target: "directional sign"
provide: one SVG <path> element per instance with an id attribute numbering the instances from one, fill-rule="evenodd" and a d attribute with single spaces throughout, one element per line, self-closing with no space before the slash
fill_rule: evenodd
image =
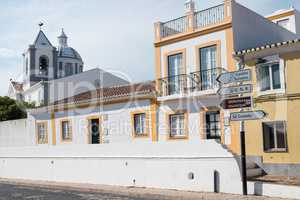
<path id="1" fill-rule="evenodd" d="M 242 70 L 234 72 L 224 73 L 220 75 L 217 79 L 217 81 L 223 84 L 236 83 L 238 82 L 251 81 L 252 77 L 251 76 L 251 70 L 249 69 L 247 70 Z"/>
<path id="2" fill-rule="evenodd" d="M 238 98 L 226 99 L 222 101 L 223 102 L 219 105 L 225 109 L 232 109 L 243 108 L 252 107 L 252 98 L 250 97 L 240 97 Z"/>
<path id="3" fill-rule="evenodd" d="M 232 87 L 225 87 L 218 90 L 218 94 L 222 96 L 226 96 L 238 94 L 252 93 L 252 85 L 250 84 L 246 84 L 248 85 L 243 85 Z"/>
<path id="4" fill-rule="evenodd" d="M 230 118 L 231 121 L 238 121 L 255 120 L 261 119 L 265 117 L 266 117 L 267 114 L 263 111 L 252 111 L 248 112 L 243 112 L 231 113 Z"/>

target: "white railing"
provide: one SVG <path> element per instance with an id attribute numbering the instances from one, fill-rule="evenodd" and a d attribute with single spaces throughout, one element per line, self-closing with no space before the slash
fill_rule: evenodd
<path id="1" fill-rule="evenodd" d="M 187 31 L 188 27 L 188 21 L 186 16 L 185 16 L 163 23 L 162 22 L 161 29 L 161 37 L 166 37 L 180 33 L 183 33 Z"/>
<path id="2" fill-rule="evenodd" d="M 163 38 L 171 36 L 182 33 L 184 33 L 188 32 L 189 28 L 194 29 L 200 28 L 208 26 L 222 22 L 225 18 L 225 6 L 226 5 L 222 4 L 220 5 L 196 12 L 191 17 L 189 16 L 185 16 L 169 21 L 160 24 L 160 38 Z M 190 18 L 194 22 L 190 23 L 189 22 Z"/>
<path id="3" fill-rule="evenodd" d="M 205 27 L 211 25 L 216 24 L 224 20 L 225 13 L 224 4 L 222 4 L 205 10 L 200 11 L 195 13 L 194 18 L 195 16 L 195 27 L 198 28 Z"/>

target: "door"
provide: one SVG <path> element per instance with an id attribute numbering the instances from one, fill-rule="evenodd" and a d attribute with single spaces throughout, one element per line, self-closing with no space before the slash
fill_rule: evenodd
<path id="1" fill-rule="evenodd" d="M 89 120 L 89 124 L 90 142 L 92 144 L 99 144 L 101 143 L 100 126 L 100 120 L 99 118 L 97 119 L 93 119 Z"/>
<path id="2" fill-rule="evenodd" d="M 183 54 L 181 53 L 177 54 L 168 56 L 168 80 L 169 84 L 168 85 L 169 91 L 169 95 L 182 93 L 184 88 L 184 80 L 182 75 L 184 74 L 183 63 Z"/>
<path id="3" fill-rule="evenodd" d="M 215 45 L 199 49 L 200 57 L 200 74 L 202 90 L 213 89 L 216 83 L 217 75 L 216 66 L 217 68 L 216 58 L 217 54 L 216 56 L 217 49 L 216 45 Z"/>
<path id="4" fill-rule="evenodd" d="M 221 139 L 221 134 L 220 117 L 220 112 L 218 111 L 214 112 L 207 112 L 206 115 L 206 129 L 207 139 Z"/>

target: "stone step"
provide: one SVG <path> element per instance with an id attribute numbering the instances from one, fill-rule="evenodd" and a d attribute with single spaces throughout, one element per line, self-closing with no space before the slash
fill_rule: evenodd
<path id="1" fill-rule="evenodd" d="M 260 168 L 255 168 L 251 169 L 247 169 L 247 177 L 250 178 L 251 178 L 263 175 L 263 170 Z"/>

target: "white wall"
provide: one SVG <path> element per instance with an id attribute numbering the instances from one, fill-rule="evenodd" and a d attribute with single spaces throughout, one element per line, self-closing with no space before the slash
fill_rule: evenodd
<path id="1" fill-rule="evenodd" d="M 164 77 L 166 72 L 165 73 L 164 69 L 167 69 L 164 62 L 165 57 L 164 59 L 165 54 L 170 52 L 173 51 L 180 50 L 185 48 L 186 50 L 186 58 L 187 74 L 194 72 L 200 71 L 200 66 L 196 66 L 196 49 L 195 51 L 196 46 L 198 46 L 212 41 L 216 41 L 220 40 L 221 42 L 221 66 L 216 66 L 219 67 L 227 68 L 227 58 L 226 35 L 225 31 L 218 31 L 220 32 L 216 32 L 200 36 L 199 37 L 186 40 L 167 45 L 163 46 L 161 49 L 161 60 L 162 66 L 161 73 L 161 77 Z"/>
<path id="2" fill-rule="evenodd" d="M 28 90 L 23 93 L 23 97 L 26 102 L 34 102 L 35 104 L 35 106 L 40 106 L 44 104 L 44 87 L 41 83 L 37 83 L 39 84 L 32 87 Z"/>
<path id="3" fill-rule="evenodd" d="M 203 134 L 204 129 L 203 131 L 200 126 L 200 125 L 205 120 L 203 120 L 201 115 L 200 114 L 201 110 L 208 107 L 214 107 L 219 106 L 220 102 L 219 98 L 215 96 L 210 96 L 212 97 L 205 97 L 197 99 L 182 100 L 182 99 L 174 101 L 167 101 L 160 104 L 158 116 L 159 129 L 158 134 L 159 132 L 159 141 L 163 141 L 167 140 L 169 133 L 167 130 L 167 126 L 169 122 L 167 120 L 167 114 L 171 112 L 181 111 L 183 110 L 187 112 L 188 114 L 188 140 L 191 141 L 197 141 L 201 140 L 200 134 Z"/>
<path id="4" fill-rule="evenodd" d="M 100 116 L 102 121 L 101 126 L 101 135 L 103 135 L 105 143 L 119 143 L 142 142 L 151 141 L 151 131 L 150 104 L 150 100 L 145 100 L 141 101 L 135 101 L 128 103 L 109 104 L 109 105 L 95 107 L 85 108 L 84 109 L 80 108 L 63 112 L 65 111 L 57 112 L 55 113 L 56 137 L 56 144 L 59 145 L 82 144 L 88 144 L 89 133 L 88 130 L 88 117 L 93 116 Z M 133 126 L 131 123 L 131 112 L 135 111 L 146 111 L 149 115 L 148 127 L 149 137 L 137 138 L 133 138 L 132 133 Z M 61 142 L 61 136 L 60 123 L 62 119 L 67 119 L 71 120 L 73 138 L 72 142 L 67 143 Z M 48 125 L 48 132 L 49 146 L 52 142 L 52 130 L 50 117 L 50 113 L 43 113 L 31 116 L 37 121 L 47 121 Z"/>
<path id="5" fill-rule="evenodd" d="M 238 51 L 250 48 L 254 48 L 269 44 L 286 41 L 290 40 L 297 39 L 297 35 L 275 24 L 264 17 L 260 15 L 237 3 L 233 3 L 232 12 L 232 17 L 234 40 L 234 50 Z"/>
<path id="6" fill-rule="evenodd" d="M 214 170 L 218 170 L 220 177 L 220 191 L 230 193 L 241 193 L 241 184 L 238 164 L 231 154 L 226 151 L 218 144 L 213 141 L 207 141 L 202 143 L 188 143 L 182 142 L 150 144 L 118 144 L 114 145 L 110 144 L 90 146 L 86 145 L 78 145 L 50 147 L 5 148 L 0 150 L 0 177 L 5 178 L 22 179 L 41 180 L 61 182 L 87 183 L 126 186 L 151 187 L 155 188 L 178 189 L 193 191 L 202 191 L 213 192 L 214 186 Z M 194 181 L 188 178 L 189 173 L 194 173 Z"/>
<path id="7" fill-rule="evenodd" d="M 26 119 L 22 119 L 20 120 L 16 120 L 10 121 L 0 122 L 0 147 L 5 147 L 24 146 L 28 146 L 33 144 L 34 133 L 33 131 L 29 131 L 30 129 L 30 124 L 27 122 L 31 122 L 30 121 Z"/>

